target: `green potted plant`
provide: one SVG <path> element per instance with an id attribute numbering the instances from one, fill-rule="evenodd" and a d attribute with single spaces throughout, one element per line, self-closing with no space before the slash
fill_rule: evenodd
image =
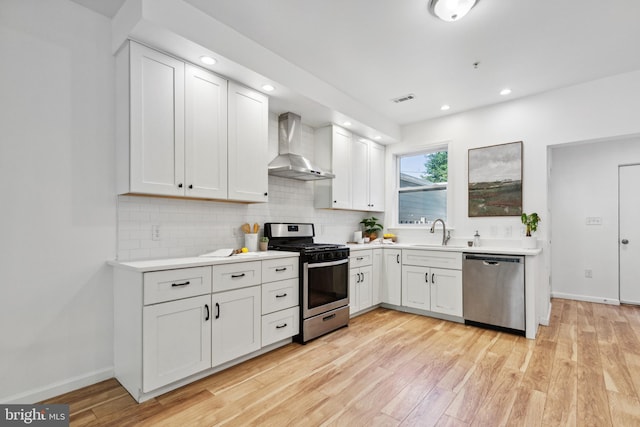
<path id="1" fill-rule="evenodd" d="M 262 251 L 266 251 L 268 250 L 268 246 L 269 238 L 265 236 L 264 236 L 260 238 L 259 246 L 259 250 Z"/>
<path id="2" fill-rule="evenodd" d="M 376 239 L 379 231 L 382 231 L 384 226 L 378 222 L 379 220 L 374 217 L 369 218 L 365 218 L 359 222 L 363 224 L 364 232 L 365 237 L 368 237 L 372 241 Z"/>
<path id="3" fill-rule="evenodd" d="M 523 240 L 523 248 L 533 249 L 537 247 L 537 241 L 532 235 L 533 232 L 537 231 L 538 224 L 541 220 L 538 214 L 534 212 L 530 214 L 522 213 L 521 218 L 521 222 L 525 225 L 526 229 L 526 234 Z"/>

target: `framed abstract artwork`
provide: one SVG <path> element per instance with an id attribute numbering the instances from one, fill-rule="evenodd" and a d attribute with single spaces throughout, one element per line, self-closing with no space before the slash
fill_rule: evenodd
<path id="1" fill-rule="evenodd" d="M 523 145 L 521 141 L 472 149 L 468 149 L 468 217 L 503 216 L 520 216 L 522 212 L 522 149 Z"/>

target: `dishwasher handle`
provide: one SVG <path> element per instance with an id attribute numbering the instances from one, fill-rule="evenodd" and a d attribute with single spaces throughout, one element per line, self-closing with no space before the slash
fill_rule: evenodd
<path id="1" fill-rule="evenodd" d="M 523 262 L 523 256 L 504 256 L 484 255 L 468 254 L 464 254 L 464 260 L 469 260 L 482 261 L 484 265 L 488 265 L 495 266 L 502 262 L 514 263 L 518 264 Z"/>

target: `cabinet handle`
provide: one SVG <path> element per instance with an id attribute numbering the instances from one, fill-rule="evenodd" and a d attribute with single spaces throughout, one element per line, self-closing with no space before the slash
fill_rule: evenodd
<path id="1" fill-rule="evenodd" d="M 287 296 L 287 293 L 282 293 L 284 294 L 278 294 L 274 296 L 277 298 L 282 298 Z"/>
<path id="2" fill-rule="evenodd" d="M 277 325 L 276 328 L 277 329 L 285 328 L 287 325 L 287 323 L 285 323 L 281 325 Z"/>
<path id="3" fill-rule="evenodd" d="M 425 282 L 428 284 L 429 283 L 428 278 L 428 273 L 429 272 L 425 273 Z"/>
<path id="4" fill-rule="evenodd" d="M 337 200 L 334 200 L 333 202 L 334 204 L 337 203 Z"/>
<path id="5" fill-rule="evenodd" d="M 208 321 L 210 317 L 210 312 L 208 304 L 205 304 L 206 314 L 205 321 Z"/>
<path id="6" fill-rule="evenodd" d="M 265 191 L 264 196 L 268 196 L 268 192 L 266 192 Z"/>
<path id="7" fill-rule="evenodd" d="M 276 268 L 275 271 L 278 272 L 286 271 L 288 269 L 285 267 L 283 268 Z"/>
<path id="8" fill-rule="evenodd" d="M 361 282 L 365 281 L 364 280 L 364 273 L 360 273 L 362 277 Z"/>
<path id="9" fill-rule="evenodd" d="M 334 313 L 330 315 L 322 318 L 323 321 L 327 321 L 332 319 L 336 317 L 336 314 Z"/>
<path id="10" fill-rule="evenodd" d="M 215 318 L 218 319 L 220 318 L 220 307 L 219 303 L 216 302 L 215 307 L 216 305 L 216 314 Z"/>
<path id="11" fill-rule="evenodd" d="M 189 189 L 193 189 L 193 185 L 191 183 L 188 187 Z"/>
<path id="12" fill-rule="evenodd" d="M 432 284 L 435 284 L 435 278 L 434 280 L 435 273 L 432 273 L 432 279 L 431 277 L 432 281 L 431 279 Z"/>
<path id="13" fill-rule="evenodd" d="M 183 283 L 172 283 L 171 287 L 178 287 L 185 286 L 190 284 L 190 281 L 187 281 Z"/>
<path id="14" fill-rule="evenodd" d="M 178 188 L 183 188 L 183 184 L 181 183 L 179 183 L 178 186 Z"/>
<path id="15" fill-rule="evenodd" d="M 245 273 L 240 273 L 242 274 L 231 275 L 231 278 L 240 278 L 245 276 Z"/>
<path id="16" fill-rule="evenodd" d="M 400 262 L 400 257 L 399 259 L 400 255 L 398 253 L 397 256 L 397 260 L 396 260 L 399 265 Z"/>

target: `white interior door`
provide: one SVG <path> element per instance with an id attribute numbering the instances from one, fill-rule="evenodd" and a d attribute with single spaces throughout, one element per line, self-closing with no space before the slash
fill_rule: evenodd
<path id="1" fill-rule="evenodd" d="M 640 225 L 638 225 L 638 217 L 640 213 L 640 192 L 637 187 L 640 182 L 640 165 L 619 166 L 619 277 L 620 301 L 625 303 L 640 304 L 640 259 Z"/>

